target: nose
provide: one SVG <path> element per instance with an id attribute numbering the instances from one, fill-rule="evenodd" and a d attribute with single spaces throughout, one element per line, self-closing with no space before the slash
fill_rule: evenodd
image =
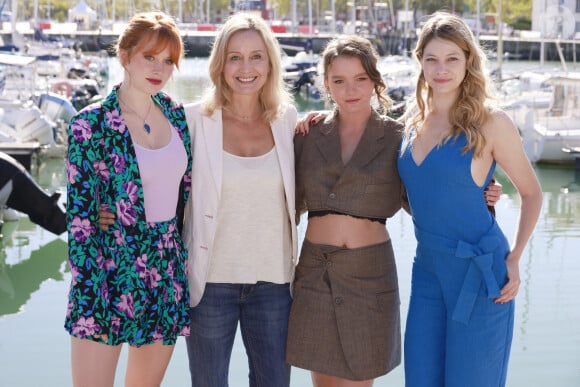
<path id="1" fill-rule="evenodd" d="M 153 69 L 153 70 L 158 72 L 161 71 L 163 65 L 161 61 L 157 60 L 154 60 L 152 65 Z"/>
<path id="2" fill-rule="evenodd" d="M 251 68 L 251 61 L 249 59 L 245 59 L 242 61 L 241 68 L 241 69 L 245 71 L 246 70 Z"/>
<path id="3" fill-rule="evenodd" d="M 353 92 L 356 88 L 356 84 L 352 82 L 346 82 L 346 91 L 349 92 Z"/>
<path id="4" fill-rule="evenodd" d="M 436 69 L 437 74 L 439 74 L 446 73 L 447 71 L 446 65 L 443 63 L 441 62 L 437 64 Z"/>

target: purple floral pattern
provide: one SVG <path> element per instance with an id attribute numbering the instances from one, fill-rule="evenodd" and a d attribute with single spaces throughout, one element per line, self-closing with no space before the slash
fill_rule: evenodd
<path id="1" fill-rule="evenodd" d="M 167 222 L 146 222 L 142 186 L 135 153 L 129 134 L 119 109 L 117 94 L 117 86 L 102 103 L 86 107 L 73 118 L 69 127 L 69 142 L 67 164 L 67 218 L 69 233 L 69 263 L 72 277 L 65 323 L 65 328 L 71 335 L 113 345 L 126 342 L 132 345 L 142 345 L 158 342 L 173 345 L 179 335 L 189 335 L 189 299 L 187 279 L 187 253 L 177 228 L 177 217 Z M 160 93 L 153 98 L 171 123 L 178 131 L 188 155 L 188 165 L 183 180 L 182 200 L 187 201 L 191 184 L 191 166 L 190 139 L 182 106 L 173 103 L 166 94 Z M 97 229 L 98 207 L 114 211 L 117 221 L 105 232 Z"/>

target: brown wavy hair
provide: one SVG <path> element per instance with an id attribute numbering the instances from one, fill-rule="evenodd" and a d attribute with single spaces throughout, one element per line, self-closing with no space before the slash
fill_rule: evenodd
<path id="1" fill-rule="evenodd" d="M 156 42 L 150 51 L 144 54 L 156 54 L 168 47 L 170 54 L 170 58 L 178 69 L 180 60 L 183 56 L 184 50 L 181 35 L 173 18 L 165 13 L 155 11 L 153 12 L 145 12 L 136 14 L 129 22 L 126 28 L 119 37 L 116 46 L 117 55 L 121 58 L 121 52 L 124 51 L 127 55 L 126 59 L 130 60 L 132 55 L 152 40 Z"/>
<path id="2" fill-rule="evenodd" d="M 224 77 L 224 69 L 226 61 L 228 44 L 233 35 L 242 31 L 256 31 L 261 37 L 265 44 L 269 60 L 270 70 L 259 98 L 262 111 L 262 118 L 267 122 L 271 122 L 281 114 L 292 101 L 292 97 L 288 91 L 282 76 L 282 64 L 280 46 L 270 28 L 262 18 L 249 14 L 239 13 L 231 16 L 227 19 L 215 38 L 209 60 L 209 73 L 213 86 L 204 97 L 204 109 L 206 114 L 211 115 L 215 110 L 229 104 L 232 99 L 232 92 Z"/>
<path id="3" fill-rule="evenodd" d="M 329 68 L 334 60 L 338 57 L 345 56 L 354 57 L 359 59 L 366 73 L 374 84 L 374 89 L 378 102 L 384 113 L 388 112 L 392 105 L 392 99 L 385 93 L 387 86 L 380 72 L 377 67 L 379 57 L 375 48 L 368 39 L 354 35 L 344 35 L 333 39 L 326 46 L 322 54 L 322 60 L 319 71 L 322 78 L 325 79 Z"/>
<path id="4" fill-rule="evenodd" d="M 466 133 L 467 143 L 464 152 L 473 149 L 475 156 L 480 156 L 485 144 L 485 139 L 480 129 L 490 117 L 491 111 L 487 103 L 490 97 L 488 89 L 489 81 L 485 73 L 486 57 L 484 52 L 476 41 L 468 25 L 459 17 L 446 12 L 435 12 L 424 24 L 413 54 L 421 66 L 423 52 L 427 44 L 434 38 L 440 38 L 454 43 L 464 52 L 466 60 L 466 71 L 457 100 L 453 104 L 449 118 L 452 126 L 450 136 L 445 141 L 462 133 Z M 402 119 L 406 122 L 405 131 L 408 137 L 412 135 L 411 130 L 415 127 L 420 126 L 425 120 L 427 106 L 433 97 L 433 91 L 425 80 L 423 70 L 417 78 L 415 97 Z"/>

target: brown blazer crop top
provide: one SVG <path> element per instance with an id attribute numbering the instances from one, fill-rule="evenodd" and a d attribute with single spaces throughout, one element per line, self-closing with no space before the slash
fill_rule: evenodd
<path id="1" fill-rule="evenodd" d="M 337 124 L 337 111 L 333 112 L 323 121 L 312 127 L 306 136 L 297 135 L 294 140 L 295 148 L 296 200 L 297 222 L 304 211 L 331 211 L 364 218 L 385 219 L 393 216 L 401 207 L 404 190 L 397 169 L 397 160 L 402 134 L 402 125 L 393 119 L 379 115 L 374 109 L 364 132 L 349 162 L 344 166 L 341 157 L 341 148 Z"/>

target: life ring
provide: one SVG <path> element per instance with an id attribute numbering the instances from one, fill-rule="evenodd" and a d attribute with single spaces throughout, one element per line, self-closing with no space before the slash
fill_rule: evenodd
<path id="1" fill-rule="evenodd" d="M 69 98 L 72 96 L 73 89 L 72 85 L 68 82 L 64 81 L 60 81 L 52 85 L 51 91 L 55 93 L 66 97 Z"/>

